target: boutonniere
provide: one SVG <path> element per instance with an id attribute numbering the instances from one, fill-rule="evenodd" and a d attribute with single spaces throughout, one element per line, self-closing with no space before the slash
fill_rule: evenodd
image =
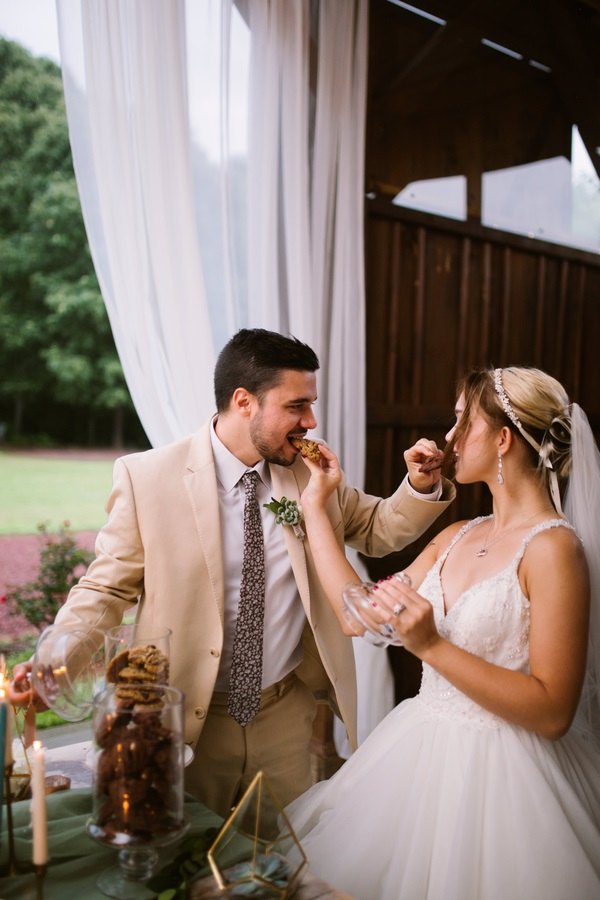
<path id="1" fill-rule="evenodd" d="M 275 515 L 277 524 L 293 526 L 292 527 L 297 538 L 303 539 L 305 535 L 303 530 L 300 524 L 301 520 L 301 508 L 297 501 L 288 499 L 284 496 L 279 500 L 272 498 L 272 503 L 263 504 L 264 507 L 272 511 Z"/>

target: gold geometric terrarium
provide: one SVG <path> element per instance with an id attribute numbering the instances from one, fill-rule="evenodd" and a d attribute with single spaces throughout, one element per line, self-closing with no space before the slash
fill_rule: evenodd
<path id="1" fill-rule="evenodd" d="M 283 899 L 290 897 L 295 886 L 307 863 L 307 859 L 286 815 L 263 772 L 258 772 L 240 801 L 222 827 L 207 855 L 214 878 L 223 893 L 232 897 L 242 896 Z M 276 838 L 265 837 L 261 822 L 261 816 L 267 799 L 274 805 L 279 814 L 280 831 Z M 286 858 L 291 850 L 295 861 Z"/>

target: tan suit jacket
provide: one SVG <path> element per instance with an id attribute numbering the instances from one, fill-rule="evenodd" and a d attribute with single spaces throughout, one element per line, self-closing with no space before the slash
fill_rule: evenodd
<path id="1" fill-rule="evenodd" d="M 113 486 L 107 505 L 108 520 L 96 539 L 96 558 L 78 585 L 73 588 L 56 621 L 83 620 L 86 628 L 98 627 L 103 630 L 120 623 L 126 611 L 140 600 L 138 621 L 150 630 L 168 626 L 173 630 L 171 649 L 171 683 L 185 692 L 185 740 L 195 745 L 204 723 L 216 680 L 223 640 L 224 585 L 217 485 L 210 440 L 209 422 L 193 435 L 168 446 L 122 457 L 115 462 Z M 356 745 L 356 686 L 352 640 L 344 635 L 318 581 L 307 540 L 298 539 L 291 528 L 284 528 L 288 552 L 308 622 L 303 636 L 304 658 L 297 672 L 318 697 L 329 700 L 345 722 L 352 746 Z M 439 502 L 420 502 L 402 485 L 391 498 L 382 501 L 343 484 L 330 498 L 328 512 L 341 548 L 345 542 L 369 556 L 381 556 L 401 548 L 421 535 L 454 498 L 454 488 L 445 484 L 446 499 Z M 300 458 L 291 467 L 270 466 L 273 496 L 298 500 L 310 474 Z"/>

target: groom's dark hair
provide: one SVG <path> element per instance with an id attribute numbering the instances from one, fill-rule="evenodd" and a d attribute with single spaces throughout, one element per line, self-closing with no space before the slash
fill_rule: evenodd
<path id="1" fill-rule="evenodd" d="M 264 394 L 279 383 L 284 370 L 290 370 L 314 372 L 319 369 L 319 359 L 310 347 L 296 338 L 267 330 L 266 329 L 241 329 L 227 343 L 220 352 L 214 371 L 214 388 L 217 411 L 222 412 L 228 408 L 232 396 L 237 387 L 242 387 L 261 399 Z"/>

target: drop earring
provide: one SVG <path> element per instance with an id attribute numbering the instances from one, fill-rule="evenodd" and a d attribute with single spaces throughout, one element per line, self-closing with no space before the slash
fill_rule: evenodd
<path id="1" fill-rule="evenodd" d="M 498 484 L 502 485 L 504 484 L 503 467 L 503 463 L 502 456 L 499 451 L 498 456 L 498 461 L 497 478 Z"/>

